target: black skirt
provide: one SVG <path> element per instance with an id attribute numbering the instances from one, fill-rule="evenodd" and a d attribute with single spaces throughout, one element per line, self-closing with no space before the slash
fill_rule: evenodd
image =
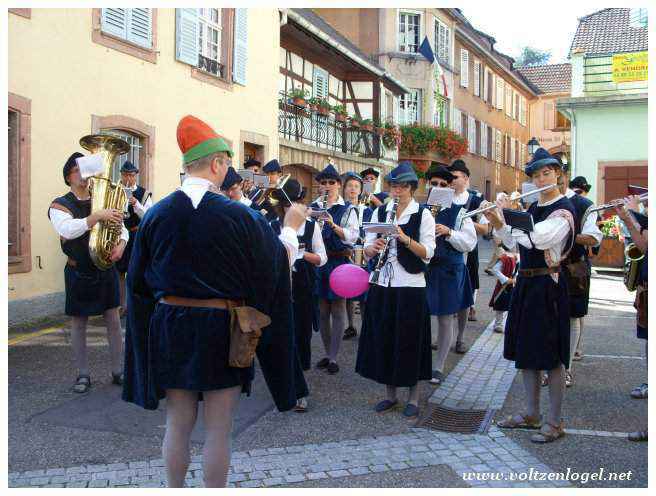
<path id="1" fill-rule="evenodd" d="M 467 262 L 466 264 L 469 275 L 472 292 L 480 288 L 479 271 L 478 243 L 474 250 L 468 253 L 467 258 Z"/>
<path id="2" fill-rule="evenodd" d="M 504 333 L 504 358 L 515 362 L 515 367 L 519 369 L 550 370 L 556 368 L 562 363 L 567 367 L 569 363 L 570 348 L 570 324 L 567 282 L 561 271 L 557 283 L 548 275 L 527 278 L 519 276 L 512 294 Z"/>
<path id="3" fill-rule="evenodd" d="M 391 288 L 370 284 L 356 360 L 356 372 L 362 376 L 382 384 L 400 387 L 411 387 L 421 380 L 431 380 L 431 352 L 430 343 L 431 339 L 430 322 L 425 287 L 413 287 Z"/>
<path id="4" fill-rule="evenodd" d="M 81 271 L 66 264 L 64 271 L 65 281 L 65 314 L 69 316 L 92 316 L 101 315 L 107 310 L 120 306 L 120 298 L 118 278 L 118 274 L 114 266 L 104 272 L 94 268 L 89 271 Z"/>
<path id="5" fill-rule="evenodd" d="M 149 335 L 149 372 L 154 381 L 154 386 L 157 391 L 169 389 L 180 389 L 200 392 L 242 386 L 242 392 L 250 393 L 250 384 L 254 376 L 254 367 L 240 368 L 230 367 L 228 363 L 230 339 L 229 334 L 229 311 L 210 308 L 196 308 L 176 306 L 159 303 L 156 307 L 150 322 Z"/>

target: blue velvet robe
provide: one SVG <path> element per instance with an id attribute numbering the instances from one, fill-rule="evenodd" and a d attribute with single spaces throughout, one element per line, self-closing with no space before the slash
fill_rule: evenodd
<path id="1" fill-rule="evenodd" d="M 271 317 L 273 323 L 264 329 L 256 351 L 263 374 L 277 408 L 281 411 L 292 409 L 298 398 L 307 396 L 308 391 L 295 349 L 289 264 L 286 250 L 263 216 L 242 204 L 208 191 L 195 210 L 189 197 L 183 191 L 175 191 L 151 207 L 143 218 L 136 237 L 129 267 L 127 282 L 128 313 L 125 346 L 125 377 L 122 399 L 148 409 L 156 409 L 165 392 L 154 377 L 151 334 L 156 334 L 162 326 L 184 330 L 186 326 L 195 326 L 194 333 L 208 332 L 199 328 L 198 311 L 217 313 L 205 319 L 204 327 L 214 325 L 215 333 L 228 336 L 226 310 L 172 307 L 163 314 L 156 308 L 169 306 L 157 303 L 161 297 L 169 295 L 200 299 L 219 298 L 240 299 Z M 222 366 L 227 373 L 246 373 L 250 383 L 255 368 L 235 369 L 227 366 L 227 358 Z M 204 345 L 198 341 L 193 347 L 175 353 L 194 354 Z M 226 356 L 226 350 L 219 349 L 215 359 Z M 166 322 L 168 314 L 174 321 Z"/>

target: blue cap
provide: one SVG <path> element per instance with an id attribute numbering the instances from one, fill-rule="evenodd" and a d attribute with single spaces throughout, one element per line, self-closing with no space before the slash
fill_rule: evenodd
<path id="1" fill-rule="evenodd" d="M 433 164 L 428 170 L 425 175 L 426 181 L 430 182 L 432 177 L 437 177 L 445 180 L 450 184 L 455 178 L 455 177 L 448 168 L 441 164 Z"/>
<path id="2" fill-rule="evenodd" d="M 380 192 L 373 195 L 375 197 L 380 201 L 384 203 L 385 201 L 389 196 L 390 195 L 386 192 Z"/>
<path id="3" fill-rule="evenodd" d="M 418 178 L 415 172 L 411 162 L 407 161 L 402 162 L 388 174 L 385 176 L 385 180 L 393 183 L 402 182 L 418 182 Z"/>
<path id="4" fill-rule="evenodd" d="M 282 169 L 277 159 L 274 159 L 266 163 L 262 170 L 265 173 L 282 172 Z"/>
<path id="5" fill-rule="evenodd" d="M 226 191 L 232 187 L 235 184 L 242 182 L 243 178 L 237 173 L 233 166 L 229 167 L 225 177 L 221 186 L 221 190 Z"/>
<path id="6" fill-rule="evenodd" d="M 342 175 L 342 183 L 345 184 L 348 180 L 353 179 L 354 179 L 360 182 L 360 183 L 362 187 L 363 181 L 363 180 L 361 176 L 354 172 L 350 171 L 349 171 Z"/>
<path id="7" fill-rule="evenodd" d="M 138 173 L 140 171 L 139 170 L 133 163 L 129 161 L 125 161 L 121 167 L 120 172 Z"/>
<path id="8" fill-rule="evenodd" d="M 244 163 L 244 168 L 247 168 L 256 166 L 260 166 L 262 164 L 258 160 L 251 158 L 249 160 Z"/>
<path id="9" fill-rule="evenodd" d="M 333 179 L 341 182 L 341 178 L 338 172 L 334 166 L 330 162 L 315 178 L 318 182 L 327 179 Z"/>
<path id="10" fill-rule="evenodd" d="M 539 169 L 546 166 L 551 165 L 555 165 L 562 169 L 562 163 L 555 157 L 550 154 L 543 148 L 538 148 L 534 154 L 532 160 L 526 165 L 525 170 L 526 175 L 531 176 Z"/>

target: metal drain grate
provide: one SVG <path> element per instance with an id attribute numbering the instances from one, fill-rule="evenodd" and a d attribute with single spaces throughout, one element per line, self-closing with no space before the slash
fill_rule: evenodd
<path id="1" fill-rule="evenodd" d="M 486 432 L 493 417 L 493 410 L 462 410 L 439 406 L 432 406 L 426 415 L 421 418 L 417 423 L 415 427 L 425 428 L 435 430 L 467 434 L 481 434 Z"/>

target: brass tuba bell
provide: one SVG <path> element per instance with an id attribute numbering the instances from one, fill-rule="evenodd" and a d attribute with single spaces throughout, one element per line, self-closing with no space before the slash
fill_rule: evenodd
<path id="1" fill-rule="evenodd" d="M 644 255 L 634 243 L 627 244 L 625 251 L 625 255 L 627 259 L 627 263 L 625 267 L 624 278 L 624 284 L 629 291 L 635 291 L 637 286 L 636 282 L 644 256 Z"/>
<path id="2" fill-rule="evenodd" d="M 92 154 L 101 153 L 103 168 L 102 172 L 92 177 L 90 186 L 91 198 L 91 212 L 108 209 L 124 210 L 128 200 L 123 188 L 119 185 L 111 182 L 111 173 L 113 164 L 116 157 L 129 152 L 131 146 L 122 139 L 107 135 L 88 135 L 80 138 L 80 145 Z M 122 229 L 122 223 L 100 221 L 94 225 L 91 231 L 89 241 L 89 252 L 93 263 L 99 270 L 108 270 L 113 264 L 109 257 L 112 250 L 119 242 Z"/>

